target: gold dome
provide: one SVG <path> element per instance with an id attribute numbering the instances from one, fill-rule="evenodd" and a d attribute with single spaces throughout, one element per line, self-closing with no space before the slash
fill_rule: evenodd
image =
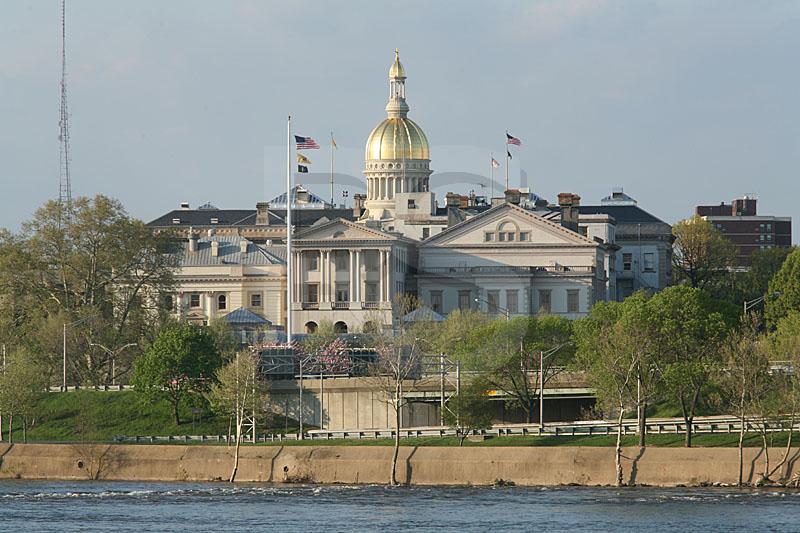
<path id="1" fill-rule="evenodd" d="M 404 79 L 407 77 L 403 66 L 399 59 L 399 51 L 397 48 L 395 51 L 395 59 L 393 63 L 390 68 L 389 74 L 389 78 L 399 78 Z"/>
<path id="2" fill-rule="evenodd" d="M 402 117 L 386 118 L 373 129 L 367 140 L 365 158 L 367 160 L 393 160 L 406 159 L 429 160 L 430 156 L 428 140 L 420 127 L 410 119 Z"/>

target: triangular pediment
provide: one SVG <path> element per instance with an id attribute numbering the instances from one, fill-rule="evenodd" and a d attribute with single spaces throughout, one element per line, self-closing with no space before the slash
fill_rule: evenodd
<path id="1" fill-rule="evenodd" d="M 512 245 L 550 245 L 554 246 L 573 245 L 598 245 L 595 241 L 566 228 L 535 213 L 511 204 L 506 203 L 495 207 L 449 228 L 423 243 L 424 247 L 439 246 L 466 247 L 473 246 Z M 514 233 L 513 241 L 509 242 L 508 233 Z"/>
<path id="2" fill-rule="evenodd" d="M 295 238 L 297 242 L 312 241 L 319 241 L 356 240 L 360 241 L 367 240 L 375 240 L 379 241 L 394 240 L 398 240 L 397 236 L 384 232 L 379 229 L 371 228 L 363 224 L 355 223 L 340 218 L 321 224 L 313 226 L 297 234 Z"/>

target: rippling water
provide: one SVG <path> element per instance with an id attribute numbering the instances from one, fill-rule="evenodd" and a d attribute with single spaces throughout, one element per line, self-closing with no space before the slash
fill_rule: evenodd
<path id="1" fill-rule="evenodd" d="M 565 487 L 561 488 L 470 488 L 350 486 L 282 486 L 180 483 L 60 482 L 0 481 L 0 531 L 228 531 L 245 530 L 306 531 L 311 530 L 344 531 L 413 529 L 433 531 L 537 530 L 568 531 L 580 528 L 593 531 L 735 531 L 800 531 L 800 492 L 771 490 L 633 488 L 625 489 Z"/>

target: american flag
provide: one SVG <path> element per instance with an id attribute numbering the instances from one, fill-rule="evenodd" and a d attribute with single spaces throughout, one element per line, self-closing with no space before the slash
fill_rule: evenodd
<path id="1" fill-rule="evenodd" d="M 521 146 L 521 141 L 520 139 L 513 136 L 506 132 L 507 140 L 507 144 L 512 144 L 517 146 Z"/>
<path id="2" fill-rule="evenodd" d="M 295 139 L 297 144 L 297 149 L 301 150 L 304 149 L 319 149 L 320 147 L 312 137 L 306 137 L 295 135 Z"/>
<path id="3" fill-rule="evenodd" d="M 491 161 L 491 167 L 496 169 L 500 167 L 500 165 L 498 161 L 496 159 L 492 158 Z"/>

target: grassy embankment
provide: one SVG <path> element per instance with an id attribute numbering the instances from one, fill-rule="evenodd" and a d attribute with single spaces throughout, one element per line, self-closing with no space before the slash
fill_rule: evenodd
<path id="1" fill-rule="evenodd" d="M 115 436 L 214 435 L 224 435 L 228 430 L 228 420 L 211 415 L 205 410 L 193 420 L 190 406 L 184 406 L 181 425 L 175 424 L 170 406 L 165 403 L 145 404 L 131 391 L 109 392 L 77 391 L 65 394 L 55 393 L 46 395 L 40 404 L 35 422 L 28 430 L 28 438 L 30 442 L 91 441 L 112 441 Z M 615 435 L 604 436 L 548 436 L 544 437 L 516 436 L 488 439 L 484 441 L 464 441 L 465 446 L 614 446 Z M 274 442 L 266 445 L 392 445 L 392 439 L 365 439 L 359 440 L 315 440 Z M 694 445 L 700 447 L 722 447 L 737 446 L 738 434 L 699 434 L 694 436 Z M 403 446 L 458 446 L 460 438 L 452 437 L 403 438 Z M 683 446 L 683 434 L 648 435 L 648 444 L 653 446 L 676 447 Z M 17 416 L 14 425 L 14 441 L 22 442 L 22 423 Z M 746 437 L 746 446 L 761 447 L 759 435 L 751 434 Z M 786 442 L 787 434 L 775 434 L 771 446 L 783 446 Z M 624 446 L 635 446 L 639 443 L 636 434 L 623 437 Z M 273 431 L 282 432 L 285 428 L 282 417 Z M 795 435 L 795 441 L 800 445 L 800 435 Z M 296 431 L 296 427 L 289 427 L 289 431 Z M 4 419 L 4 432 L 8 428 Z"/>

